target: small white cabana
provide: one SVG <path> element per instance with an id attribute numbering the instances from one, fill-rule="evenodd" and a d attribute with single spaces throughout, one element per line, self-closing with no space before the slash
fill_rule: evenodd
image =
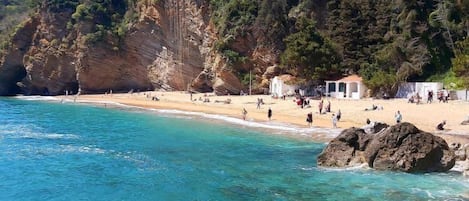
<path id="1" fill-rule="evenodd" d="M 291 75 L 285 74 L 284 75 L 276 76 L 271 80 L 270 84 L 269 91 L 271 95 L 276 97 L 280 97 L 284 95 L 294 95 L 295 91 L 298 87 L 297 85 L 289 84 L 295 80 L 295 77 Z"/>
<path id="2" fill-rule="evenodd" d="M 326 95 L 334 98 L 343 99 L 360 99 L 364 96 L 367 89 L 367 87 L 363 84 L 362 79 L 362 78 L 357 75 L 351 75 L 335 81 L 326 81 Z"/>

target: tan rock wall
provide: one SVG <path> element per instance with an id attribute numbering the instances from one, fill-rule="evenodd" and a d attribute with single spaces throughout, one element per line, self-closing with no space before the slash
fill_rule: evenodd
<path id="1" fill-rule="evenodd" d="M 142 1 L 135 7 L 139 19 L 131 25 L 124 38 L 119 40 L 109 35 L 102 41 L 91 43 L 84 42 L 85 35 L 91 31 L 92 22 L 82 22 L 71 29 L 66 27 L 73 11 L 68 11 L 61 13 L 47 13 L 45 9 L 37 14 L 36 21 L 31 22 L 18 32 L 13 45 L 18 48 L 11 50 L 0 64 L 0 77 L 16 77 L 16 79 L 0 79 L 0 96 L 3 88 L 8 89 L 19 84 L 24 94 L 63 94 L 67 90 L 76 93 L 79 89 L 83 93 L 102 93 L 109 90 L 125 92 L 131 90 L 190 90 L 203 92 L 214 91 L 222 94 L 226 93 L 235 94 L 247 89 L 239 80 L 237 70 L 252 70 L 257 83 L 264 83 L 255 86 L 264 87 L 268 81 L 262 76 L 268 66 L 274 65 L 278 59 L 278 54 L 275 49 L 257 47 L 256 36 L 250 33 L 244 38 L 239 38 L 233 45 L 233 49 L 248 57 L 248 61 L 229 70 L 225 58 L 214 50 L 213 46 L 218 37 L 216 31 L 210 21 L 209 1 L 193 0 L 161 0 L 154 3 L 150 1 Z M 7 70 L 14 67 L 16 71 Z"/>

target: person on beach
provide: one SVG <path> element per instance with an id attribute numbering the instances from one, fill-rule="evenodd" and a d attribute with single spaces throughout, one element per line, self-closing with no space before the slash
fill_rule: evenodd
<path id="1" fill-rule="evenodd" d="M 446 125 L 446 120 L 443 120 L 442 122 L 438 124 L 436 128 L 438 129 L 436 130 L 444 130 L 444 126 Z"/>
<path id="2" fill-rule="evenodd" d="M 333 128 L 337 128 L 337 118 L 335 114 L 332 114 L 332 122 Z"/>
<path id="3" fill-rule="evenodd" d="M 400 112 L 401 111 L 397 111 L 397 114 L 396 112 L 395 117 L 396 123 L 400 123 L 402 120 L 402 116 Z"/>
<path id="4" fill-rule="evenodd" d="M 443 101 L 443 103 L 447 103 L 448 101 L 449 93 L 447 89 L 443 87 L 443 91 L 441 93 L 441 98 Z"/>
<path id="5" fill-rule="evenodd" d="M 319 113 L 320 114 L 322 114 L 323 104 L 323 100 L 321 100 L 318 105 Z"/>
<path id="6" fill-rule="evenodd" d="M 340 121 L 341 117 L 341 110 L 339 109 L 336 115 L 338 121 Z"/>
<path id="7" fill-rule="evenodd" d="M 420 104 L 421 97 L 420 97 L 419 93 L 416 93 L 416 103 L 417 105 Z"/>
<path id="8" fill-rule="evenodd" d="M 325 108 L 325 111 L 326 113 L 331 112 L 331 104 L 329 100 L 328 103 Z"/>
<path id="9" fill-rule="evenodd" d="M 431 90 L 429 90 L 427 96 L 427 104 L 431 104 L 433 100 L 433 91 Z"/>
<path id="10" fill-rule="evenodd" d="M 243 120 L 246 120 L 247 113 L 248 113 L 246 109 L 244 107 L 242 112 Z"/>
<path id="11" fill-rule="evenodd" d="M 270 122 L 272 115 L 272 110 L 269 106 L 268 113 L 268 118 Z"/>
<path id="12" fill-rule="evenodd" d="M 367 111 L 371 111 L 378 110 L 379 109 L 377 105 L 372 104 L 372 107 L 370 108 L 366 108 L 363 110 Z"/>
<path id="13" fill-rule="evenodd" d="M 308 122 L 308 126 L 312 127 L 310 126 L 312 126 L 313 118 L 312 112 L 309 112 L 307 115 L 306 121 Z"/>

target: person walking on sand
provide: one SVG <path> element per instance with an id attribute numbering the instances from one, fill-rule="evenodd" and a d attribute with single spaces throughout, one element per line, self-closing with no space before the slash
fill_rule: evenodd
<path id="1" fill-rule="evenodd" d="M 321 100 L 318 105 L 319 113 L 320 114 L 322 114 L 323 104 L 323 100 Z"/>
<path id="2" fill-rule="evenodd" d="M 336 115 L 337 119 L 337 121 L 340 121 L 341 117 L 341 110 L 339 109 Z"/>
<path id="3" fill-rule="evenodd" d="M 272 110 L 269 106 L 268 113 L 268 118 L 270 122 L 272 115 Z"/>
<path id="4" fill-rule="evenodd" d="M 331 112 L 331 104 L 329 100 L 328 99 L 328 104 L 326 105 L 325 110 L 326 113 Z"/>
<path id="5" fill-rule="evenodd" d="M 307 115 L 306 121 L 308 122 L 308 126 L 312 127 L 310 126 L 312 126 L 313 118 L 312 112 L 309 112 Z"/>
<path id="6" fill-rule="evenodd" d="M 242 112 L 243 120 L 246 120 L 247 113 L 248 113 L 246 109 L 244 107 Z"/>
<path id="7" fill-rule="evenodd" d="M 332 122 L 333 128 L 337 128 L 337 118 L 335 114 L 332 114 Z"/>
<path id="8" fill-rule="evenodd" d="M 397 114 L 396 112 L 395 117 L 396 123 L 400 123 L 402 120 L 402 116 L 400 112 L 401 111 L 397 111 Z"/>

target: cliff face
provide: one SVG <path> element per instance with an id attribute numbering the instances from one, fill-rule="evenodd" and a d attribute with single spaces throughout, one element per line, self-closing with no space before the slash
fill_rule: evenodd
<path id="1" fill-rule="evenodd" d="M 91 22 L 82 22 L 73 28 L 67 28 L 67 24 L 70 20 L 74 10 L 64 10 L 52 14 L 43 6 L 40 11 L 17 31 L 9 51 L 0 60 L 0 95 L 11 95 L 17 93 L 47 95 L 63 94 L 67 91 L 86 93 L 100 93 L 110 90 L 124 92 L 131 90 L 192 90 L 202 92 L 214 91 L 221 94 L 228 93 L 238 93 L 248 86 L 243 86 L 236 71 L 226 68 L 226 60 L 214 50 L 213 46 L 217 38 L 216 31 L 210 21 L 209 2 L 201 0 L 161 0 L 156 3 L 149 1 L 140 1 L 135 7 L 139 18 L 131 26 L 123 38 L 119 39 L 107 36 L 101 41 L 89 44 L 84 40 L 90 31 Z M 250 62 L 245 63 L 241 68 L 252 69 L 257 80 L 269 79 L 261 76 L 267 66 L 273 65 L 278 57 L 272 49 L 256 47 L 256 36 L 239 37 L 233 46 L 248 57 Z"/>

